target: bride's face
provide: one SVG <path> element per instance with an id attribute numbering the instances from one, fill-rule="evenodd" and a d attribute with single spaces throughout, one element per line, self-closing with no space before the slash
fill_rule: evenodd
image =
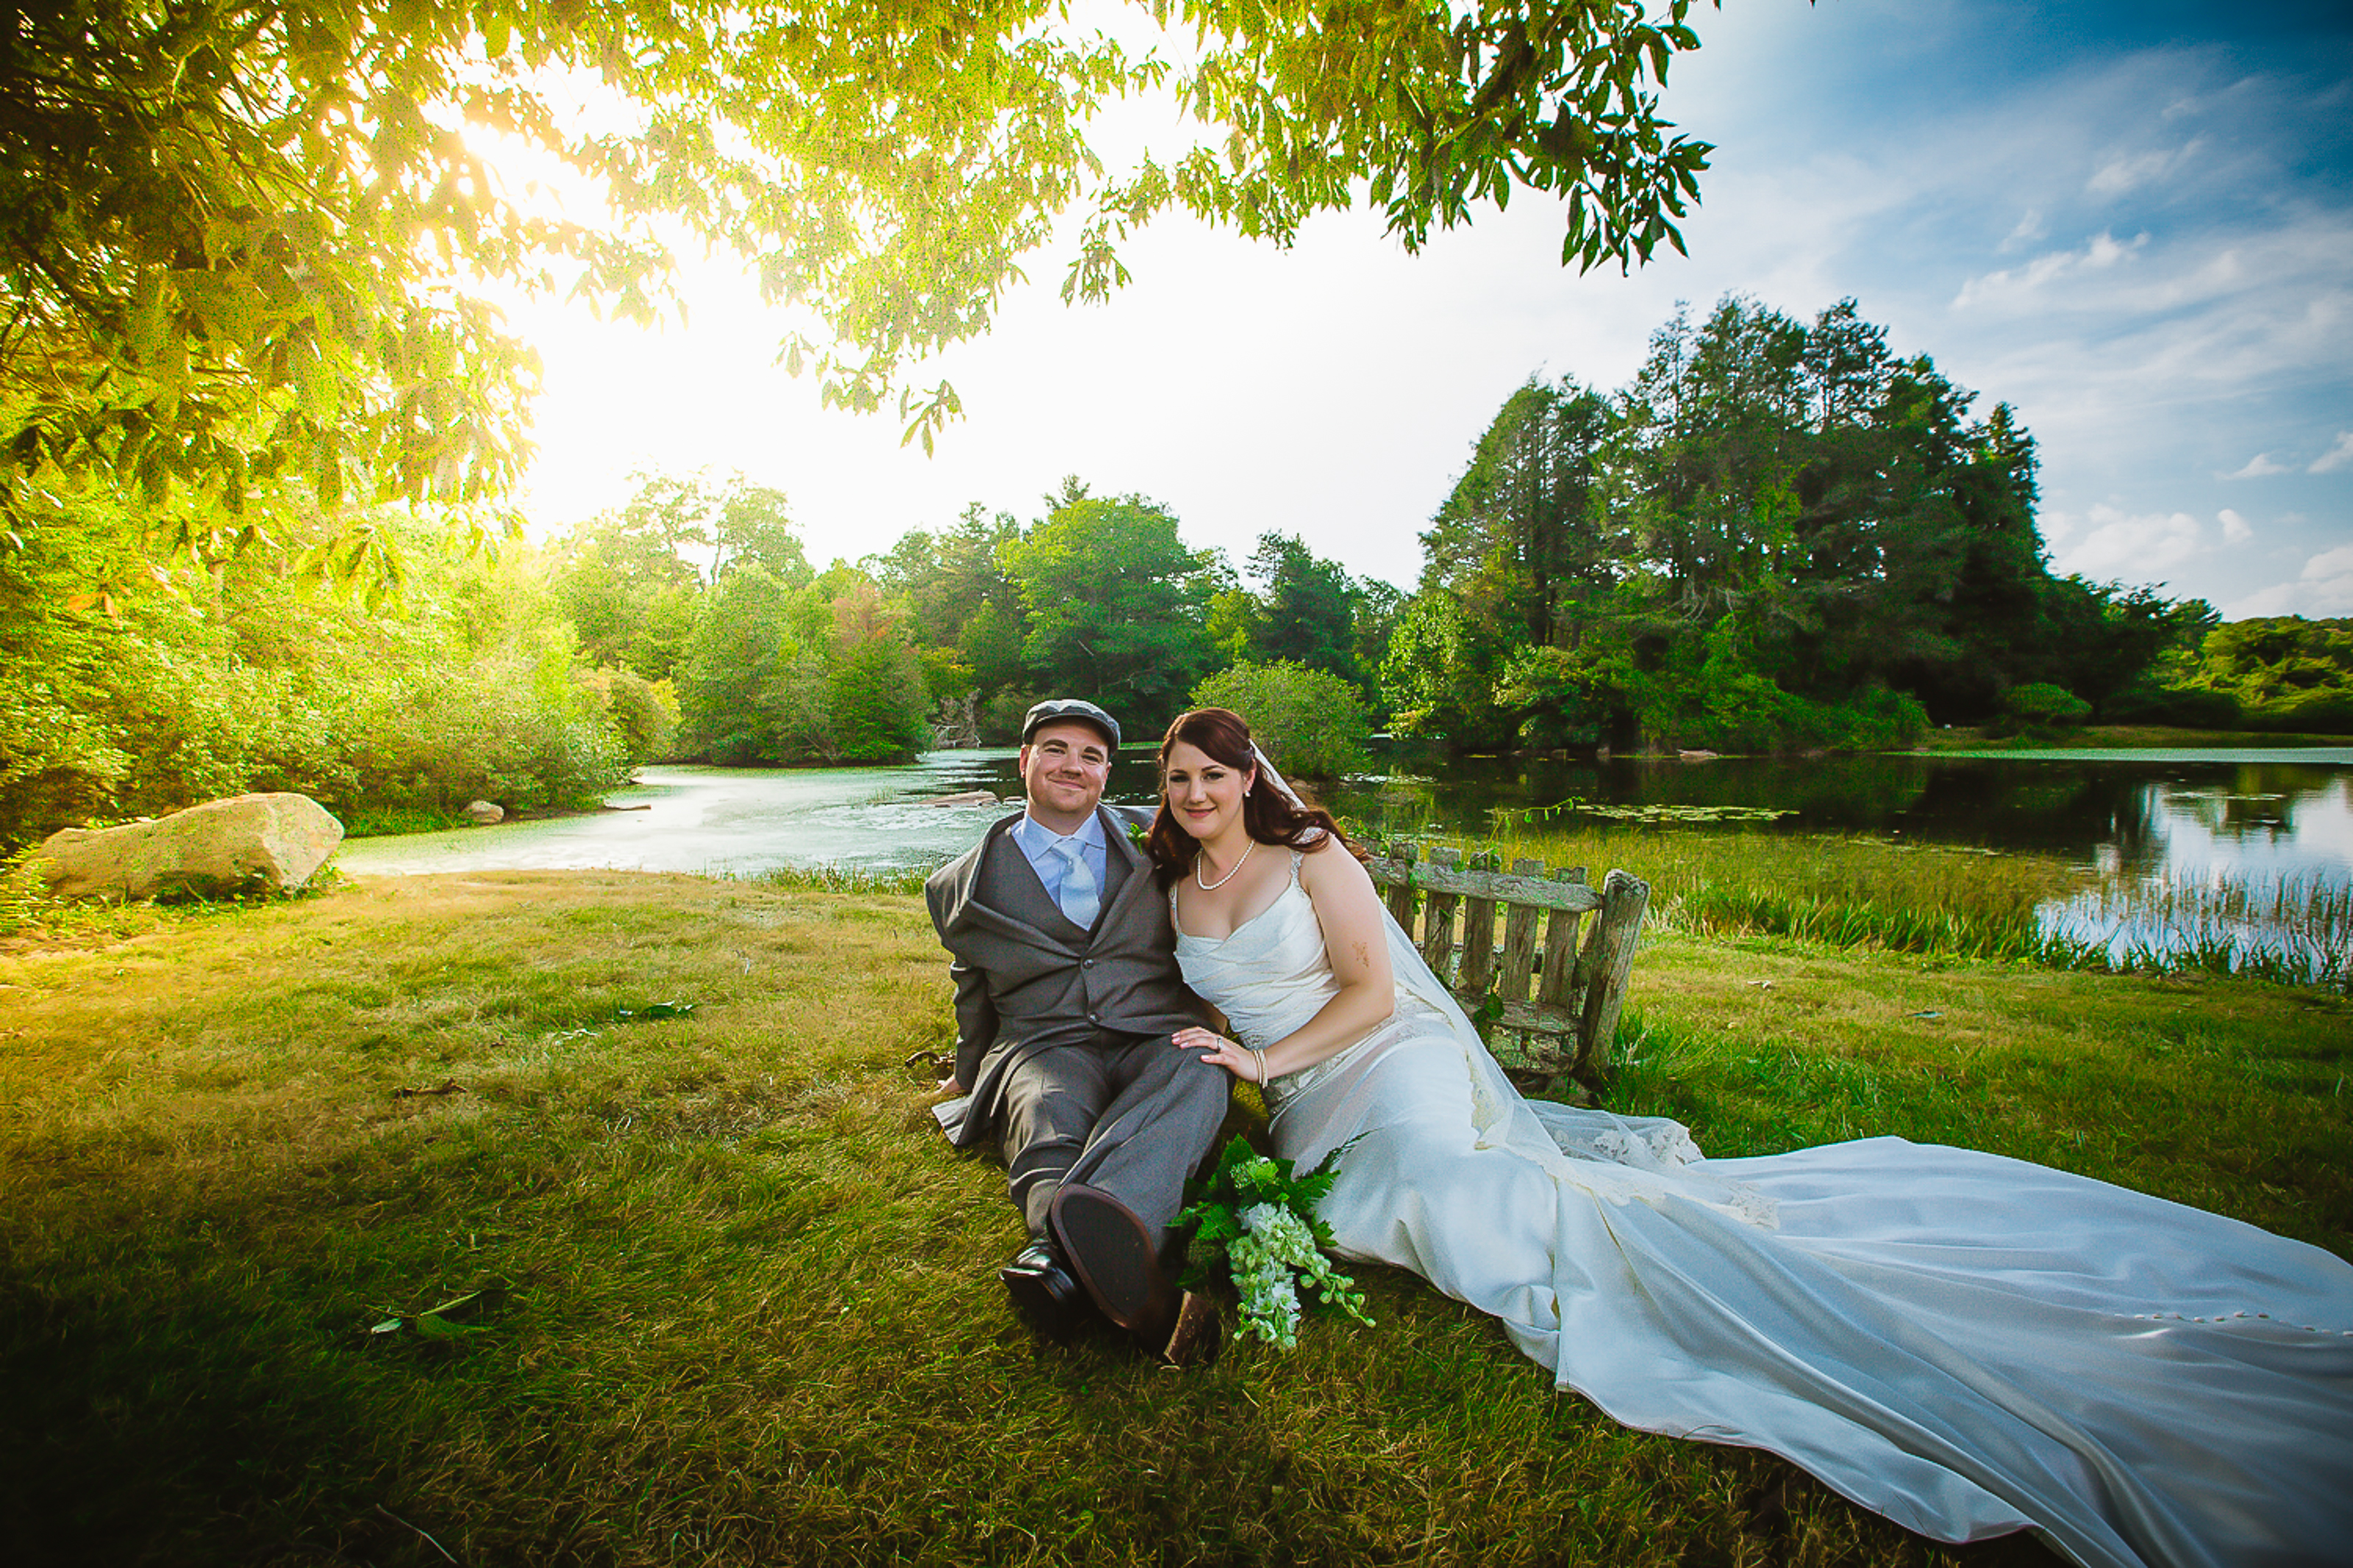
<path id="1" fill-rule="evenodd" d="M 1213 839 L 1230 825 L 1240 822 L 1244 792 L 1252 781 L 1252 773 L 1232 768 L 1189 743 L 1180 741 L 1172 747 L 1165 763 L 1164 795 L 1176 823 L 1197 839 Z"/>

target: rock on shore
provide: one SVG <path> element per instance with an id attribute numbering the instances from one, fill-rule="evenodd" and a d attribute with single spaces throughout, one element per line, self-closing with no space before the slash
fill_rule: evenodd
<path id="1" fill-rule="evenodd" d="M 158 819 L 97 830 L 65 829 L 46 839 L 36 853 L 35 868 L 58 897 L 135 900 L 174 892 L 216 896 L 247 891 L 292 889 L 304 885 L 344 837 L 342 824 L 316 802 L 298 793 L 280 792 L 237 795 L 199 805 Z"/>

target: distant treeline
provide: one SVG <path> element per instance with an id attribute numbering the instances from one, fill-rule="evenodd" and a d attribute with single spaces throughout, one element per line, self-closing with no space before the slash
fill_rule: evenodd
<path id="1" fill-rule="evenodd" d="M 302 789 L 364 825 L 435 822 L 478 795 L 520 810 L 586 805 L 651 759 L 772 764 L 894 762 L 934 744 L 1005 743 L 1039 695 L 1077 692 L 1104 702 L 1142 739 L 1193 700 L 1219 700 L 1261 714 L 1303 772 L 1344 769 L 1375 725 L 1475 751 L 1574 746 L 1773 751 L 1900 746 L 1930 723 L 2036 731 L 2091 721 L 2353 731 L 2353 623 L 2277 619 L 2226 624 L 2204 603 L 2051 574 L 2035 521 L 2035 445 L 2005 405 L 1982 417 L 1926 356 L 1899 360 L 1850 300 L 1805 323 L 1735 297 L 1696 322 L 1681 313 L 1656 333 L 1642 369 L 1619 392 L 1534 380 L 1505 401 L 1424 534 L 1424 572 L 1409 596 L 1269 531 L 1244 562 L 1187 545 L 1166 507 L 1068 480 L 1029 521 L 980 508 L 857 562 L 811 566 L 778 490 L 708 476 L 642 475 L 634 496 L 541 549 L 389 511 L 363 527 L 320 522 L 317 540 L 219 535 L 164 548 L 119 511 L 66 506 L 0 542 L 0 843 L 251 788 Z"/>

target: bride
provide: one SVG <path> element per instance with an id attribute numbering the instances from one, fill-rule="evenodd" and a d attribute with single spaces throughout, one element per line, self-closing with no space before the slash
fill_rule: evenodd
<path id="1" fill-rule="evenodd" d="M 2020 1161 L 1883 1137 L 1754 1159 L 1704 1161 L 1677 1123 L 1523 1100 L 1394 921 L 1330 817 L 1288 791 L 1234 713 L 1209 708 L 1180 715 L 1162 743 L 1163 800 L 1148 842 L 1176 919 L 1176 958 L 1192 989 L 1223 1013 L 1232 1037 L 1187 1029 L 1174 1042 L 1263 1089 L 1277 1152 L 1305 1166 L 1345 1143 L 1337 1181 L 1321 1208 L 1343 1255 L 1401 1267 L 1499 1319 L 1516 1345 L 1617 1420 L 1643 1430 L 1771 1450 L 1908 1530 L 1953 1543 L 2031 1528 L 2078 1562 L 2099 1568 L 2345 1563 L 2353 1550 L 2353 1268 L 2327 1252 L 2211 1214 Z"/>

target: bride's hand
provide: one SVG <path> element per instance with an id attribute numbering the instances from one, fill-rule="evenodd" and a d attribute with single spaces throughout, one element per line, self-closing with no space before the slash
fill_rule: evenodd
<path id="1" fill-rule="evenodd" d="M 1176 1031 L 1172 1037 L 1173 1044 L 1179 1048 L 1199 1052 L 1205 1060 L 1248 1082 L 1261 1083 L 1262 1055 L 1205 1028 L 1196 1026 Z"/>

